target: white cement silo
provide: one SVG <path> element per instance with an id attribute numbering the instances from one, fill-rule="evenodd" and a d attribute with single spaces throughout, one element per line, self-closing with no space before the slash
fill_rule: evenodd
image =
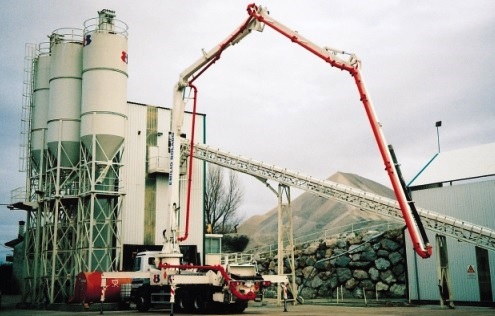
<path id="1" fill-rule="evenodd" d="M 58 162 L 58 166 L 69 167 L 77 166 L 79 161 L 80 129 L 81 92 L 82 76 L 82 30 L 78 29 L 60 29 L 53 32 L 51 36 L 51 52 L 50 83 L 50 104 L 48 114 L 48 129 L 47 138 L 48 150 Z"/>
<path id="2" fill-rule="evenodd" d="M 31 156 L 36 167 L 40 171 L 44 171 L 44 166 L 42 160 L 43 153 L 47 149 L 46 145 L 47 117 L 49 105 L 49 97 L 50 59 L 50 54 L 49 43 L 43 43 L 38 46 L 37 58 L 36 56 L 33 66 L 33 74 L 34 80 L 33 84 L 31 131 L 31 139 L 30 144 Z"/>
<path id="3" fill-rule="evenodd" d="M 103 10 L 98 12 L 100 17 L 84 22 L 84 31 L 83 70 L 81 120 L 81 140 L 86 149 L 90 152 L 94 161 L 105 162 L 111 161 L 123 143 L 125 135 L 125 131 L 127 104 L 127 80 L 128 76 L 127 53 L 128 47 L 127 24 L 115 19 L 115 11 Z"/>
<path id="4" fill-rule="evenodd" d="M 120 239 L 121 229 L 120 217 L 124 191 L 121 179 L 122 155 L 127 119 L 127 80 L 128 76 L 127 57 L 128 42 L 127 35 L 127 25 L 115 18 L 115 12 L 107 9 L 98 12 L 98 18 L 87 20 L 84 24 L 84 38 L 81 113 L 81 156 L 79 225 L 84 232 L 79 242 L 80 258 L 88 258 L 79 262 L 82 271 L 109 271 L 120 269 L 122 244 Z"/>

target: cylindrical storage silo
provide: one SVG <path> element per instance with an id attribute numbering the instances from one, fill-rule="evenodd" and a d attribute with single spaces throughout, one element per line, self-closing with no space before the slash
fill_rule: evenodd
<path id="1" fill-rule="evenodd" d="M 51 36 L 51 52 L 50 83 L 50 104 L 48 114 L 48 127 L 47 140 L 49 153 L 57 159 L 59 166 L 66 167 L 72 167 L 77 165 L 79 161 L 80 131 L 81 94 L 82 76 L 82 31 L 79 29 L 60 29 L 53 32 Z"/>
<path id="2" fill-rule="evenodd" d="M 81 122 L 81 141 L 91 155 L 94 161 L 108 162 L 112 160 L 124 141 L 125 131 L 127 100 L 127 80 L 128 76 L 127 55 L 128 44 L 127 35 L 127 24 L 115 19 L 115 11 L 103 10 L 99 12 L 99 17 L 85 22 L 84 37 L 82 95 Z"/>
<path id="3" fill-rule="evenodd" d="M 33 88 L 32 103 L 31 126 L 31 139 L 30 144 L 31 156 L 39 171 L 44 172 L 44 166 L 41 166 L 41 158 L 46 148 L 46 137 L 49 103 L 49 92 L 50 64 L 50 54 L 49 43 L 43 43 L 38 46 L 38 55 L 35 59 L 33 65 Z"/>

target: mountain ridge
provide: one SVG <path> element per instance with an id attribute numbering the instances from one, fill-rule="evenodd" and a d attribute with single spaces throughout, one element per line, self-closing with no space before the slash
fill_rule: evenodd
<path id="1" fill-rule="evenodd" d="M 361 226 L 366 225 L 365 222 L 369 225 L 374 225 L 390 221 L 387 217 L 369 212 L 361 211 L 356 207 L 333 200 L 320 197 L 308 192 L 304 192 L 291 202 L 294 237 L 302 236 L 336 227 L 353 224 L 357 224 Z M 238 226 L 237 233 L 249 236 L 250 240 L 248 247 L 249 248 L 275 243 L 277 239 L 278 225 L 278 206 L 276 206 L 264 214 L 252 216 Z M 395 195 L 391 189 L 374 181 L 355 174 L 342 172 L 338 171 L 326 179 L 331 181 L 376 194 L 393 199 L 395 199 Z"/>

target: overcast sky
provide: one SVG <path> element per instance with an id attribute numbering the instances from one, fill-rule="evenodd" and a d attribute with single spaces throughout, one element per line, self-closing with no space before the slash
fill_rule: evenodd
<path id="1" fill-rule="evenodd" d="M 447 0 L 389 1 L 275 1 L 266 0 L 257 4 L 267 6 L 272 17 L 319 45 L 332 47 L 355 53 L 362 61 L 362 73 L 388 143 L 393 144 L 408 182 L 438 150 L 435 122 L 441 120 L 440 135 L 441 150 L 446 151 L 493 142 L 495 137 L 495 2 Z M 338 171 L 351 172 L 390 186 L 353 80 L 347 73 L 333 68 L 269 28 L 261 33 L 254 33 L 224 52 L 221 59 L 196 82 L 199 92 L 198 111 L 207 114 L 207 141 L 209 145 L 319 178 L 326 178 Z M 182 71 L 201 56 L 201 49 L 209 50 L 223 40 L 247 18 L 246 7 L 249 1 L 95 1 L 64 1 L 0 0 L 0 109 L 1 113 L 0 146 L 0 203 L 10 203 L 10 190 L 24 186 L 26 175 L 18 172 L 25 43 L 42 43 L 53 30 L 64 27 L 82 28 L 84 21 L 97 16 L 97 11 L 105 8 L 116 10 L 117 18 L 129 24 L 129 66 L 128 101 L 171 107 L 172 89 Z M 276 197 L 259 182 L 249 176 L 240 176 L 246 194 L 241 211 L 247 216 L 264 213 L 276 205 Z M 5 259 L 3 243 L 16 237 L 17 221 L 25 218 L 25 213 L 0 206 L 0 262 Z"/>

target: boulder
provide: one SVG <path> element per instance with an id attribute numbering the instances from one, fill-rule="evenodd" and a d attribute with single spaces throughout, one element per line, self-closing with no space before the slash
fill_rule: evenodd
<path id="1" fill-rule="evenodd" d="M 360 256 L 360 260 L 365 261 L 373 261 L 377 259 L 377 257 L 376 252 L 372 249 L 371 249 L 361 252 Z"/>
<path id="2" fill-rule="evenodd" d="M 401 264 L 399 264 L 397 265 L 392 268 L 392 273 L 393 271 L 394 275 L 399 276 L 404 274 L 405 270 L 403 265 Z"/>
<path id="3" fill-rule="evenodd" d="M 347 267 L 349 263 L 352 260 L 347 256 L 344 255 L 337 258 L 336 257 L 335 266 L 338 267 Z"/>
<path id="4" fill-rule="evenodd" d="M 310 284 L 310 288 L 311 287 L 315 289 L 319 288 L 323 283 L 323 280 L 317 275 L 311 280 Z"/>
<path id="5" fill-rule="evenodd" d="M 391 286 L 390 287 L 390 291 L 391 297 L 397 298 L 402 297 L 403 297 L 406 295 L 406 291 L 407 289 L 405 284 L 400 284 L 396 283 Z"/>
<path id="6" fill-rule="evenodd" d="M 343 249 L 347 248 L 347 243 L 345 239 L 338 239 L 336 245 L 338 248 Z"/>
<path id="7" fill-rule="evenodd" d="M 376 291 L 382 292 L 383 291 L 388 291 L 389 289 L 389 285 L 386 284 L 382 282 L 377 282 L 376 285 Z"/>
<path id="8" fill-rule="evenodd" d="M 337 238 L 333 238 L 331 239 L 326 239 L 324 242 L 326 246 L 327 249 L 332 249 L 336 247 L 337 242 Z"/>
<path id="9" fill-rule="evenodd" d="M 343 283 L 345 282 L 352 277 L 352 273 L 350 269 L 348 268 L 337 268 L 336 270 L 337 276 L 337 280 L 338 278 L 339 282 Z"/>
<path id="10" fill-rule="evenodd" d="M 379 259 L 375 260 L 375 266 L 379 271 L 383 271 L 386 270 L 390 267 L 391 263 L 387 259 L 383 258 L 377 258 Z"/>
<path id="11" fill-rule="evenodd" d="M 308 287 L 306 287 L 301 290 L 300 295 L 305 299 L 311 299 L 315 298 L 316 291 L 312 288 Z"/>
<path id="12" fill-rule="evenodd" d="M 303 253 L 306 255 L 314 255 L 318 249 L 319 248 L 319 244 L 311 244 L 303 250 Z"/>
<path id="13" fill-rule="evenodd" d="M 402 255 L 398 252 L 394 252 L 389 254 L 389 259 L 392 265 L 396 265 L 401 262 L 402 262 Z"/>
<path id="14" fill-rule="evenodd" d="M 353 290 L 356 286 L 358 283 L 358 281 L 356 279 L 352 278 L 350 279 L 348 279 L 345 283 L 345 288 L 348 290 Z"/>
<path id="15" fill-rule="evenodd" d="M 381 272 L 380 273 L 380 280 L 381 280 L 385 283 L 390 285 L 391 284 L 395 283 L 397 280 L 392 271 L 388 270 L 385 271 Z"/>
<path id="16" fill-rule="evenodd" d="M 373 267 L 369 269 L 368 272 L 371 280 L 376 282 L 377 280 L 378 282 L 379 278 L 380 272 L 374 267 Z"/>
<path id="17" fill-rule="evenodd" d="M 358 279 L 356 280 L 361 280 L 368 279 L 369 277 L 367 272 L 363 270 L 354 270 L 353 274 L 353 278 Z"/>
<path id="18" fill-rule="evenodd" d="M 395 251 L 399 249 L 400 248 L 400 244 L 396 242 L 389 239 L 382 239 L 380 242 L 381 246 L 384 250 L 391 251 Z"/>

